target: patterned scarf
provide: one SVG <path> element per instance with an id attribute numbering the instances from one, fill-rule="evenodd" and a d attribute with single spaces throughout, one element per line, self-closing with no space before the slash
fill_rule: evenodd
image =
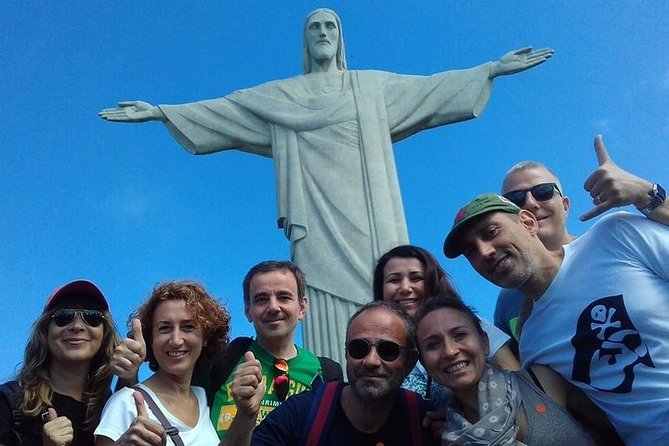
<path id="1" fill-rule="evenodd" d="M 513 373 L 494 368 L 488 365 L 478 385 L 478 398 L 480 420 L 473 425 L 463 416 L 455 410 L 451 404 L 447 407 L 447 424 L 442 436 L 442 445 L 467 446 L 481 445 L 498 446 L 514 446 L 524 444 L 516 441 L 518 426 L 516 420 L 521 401 L 517 382 Z"/>

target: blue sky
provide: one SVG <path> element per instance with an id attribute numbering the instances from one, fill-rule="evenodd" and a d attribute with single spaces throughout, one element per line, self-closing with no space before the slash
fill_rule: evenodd
<path id="1" fill-rule="evenodd" d="M 306 13 L 320 5 L 334 8 L 342 18 L 349 68 L 423 74 L 475 66 L 522 46 L 553 47 L 557 53 L 548 63 L 524 73 L 496 80 L 489 106 L 476 120 L 422 132 L 394 146 L 411 241 L 434 252 L 455 280 L 462 295 L 486 317 L 492 316 L 497 289 L 476 275 L 464 259 L 446 260 L 441 253 L 443 239 L 459 206 L 480 193 L 498 190 L 505 171 L 519 160 L 532 159 L 546 163 L 558 174 L 573 205 L 568 225 L 574 234 L 588 229 L 577 217 L 591 206 L 581 185 L 597 164 L 591 140 L 601 132 L 612 158 L 627 170 L 668 186 L 669 176 L 665 158 L 669 153 L 669 3 L 662 1 L 521 1 L 417 2 L 387 1 L 280 2 L 73 1 L 69 2 L 12 1 L 0 3 L 0 52 L 2 56 L 0 100 L 0 299 L 5 309 L 0 314 L 0 332 L 6 345 L 0 365 L 0 381 L 10 378 L 21 359 L 30 328 L 52 289 L 74 278 L 88 278 L 99 285 L 110 301 L 119 328 L 124 332 L 127 315 L 147 296 L 155 283 L 173 279 L 197 279 L 226 304 L 233 315 L 232 335 L 252 334 L 241 306 L 241 279 L 251 265 L 268 258 L 288 258 L 289 247 L 277 225 L 272 160 L 233 151 L 196 158 L 178 147 L 161 124 L 124 125 L 100 121 L 96 112 L 121 100 L 142 99 L 155 104 L 181 103 L 222 96 L 234 90 L 301 73 L 301 27 Z"/>

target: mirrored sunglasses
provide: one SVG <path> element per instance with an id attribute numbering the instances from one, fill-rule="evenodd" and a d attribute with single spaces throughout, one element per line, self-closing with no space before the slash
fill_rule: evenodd
<path id="1" fill-rule="evenodd" d="M 51 318 L 58 327 L 65 327 L 73 322 L 77 315 L 80 315 L 85 324 L 92 327 L 98 327 L 103 322 L 104 316 L 101 311 L 89 309 L 59 309 L 52 314 Z"/>
<path id="2" fill-rule="evenodd" d="M 522 208 L 526 202 L 527 192 L 530 192 L 534 199 L 538 201 L 547 201 L 553 198 L 555 190 L 561 197 L 562 195 L 556 183 L 541 183 L 528 189 L 516 190 L 505 193 L 503 196 L 518 206 Z"/>
<path id="3" fill-rule="evenodd" d="M 402 350 L 410 350 L 406 347 L 402 346 L 395 342 L 387 340 L 383 340 L 373 343 L 366 339 L 361 338 L 349 341 L 346 345 L 346 351 L 353 359 L 360 360 L 366 357 L 371 351 L 372 347 L 376 348 L 377 354 L 383 361 L 390 362 L 395 361 L 399 356 Z"/>
<path id="4" fill-rule="evenodd" d="M 273 368 L 274 377 L 273 384 L 275 393 L 279 402 L 283 402 L 286 398 L 288 393 L 290 380 L 289 375 L 289 367 L 287 361 L 279 358 L 275 360 Z"/>

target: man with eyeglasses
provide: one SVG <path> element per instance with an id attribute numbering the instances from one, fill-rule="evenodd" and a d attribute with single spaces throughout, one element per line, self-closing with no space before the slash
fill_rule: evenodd
<path id="1" fill-rule="evenodd" d="M 402 382 L 414 365 L 417 359 L 412 322 L 402 309 L 391 303 L 380 301 L 375 301 L 364 306 L 352 316 L 348 323 L 346 334 L 346 354 L 348 383 L 330 383 L 290 398 L 266 417 L 253 433 L 251 445 L 302 445 L 329 444 L 344 445 L 381 444 L 387 446 L 437 444 L 429 430 L 421 425 L 427 404 L 415 393 L 401 389 Z M 253 394 L 253 386 L 249 384 L 248 391 Z"/>
<path id="2" fill-rule="evenodd" d="M 517 205 L 533 213 L 538 222 L 538 237 L 549 250 L 555 251 L 574 240 L 576 236 L 569 234 L 566 226 L 570 203 L 558 178 L 548 167 L 536 161 L 523 161 L 513 166 L 507 173 L 502 184 L 502 195 Z M 594 143 L 599 165 L 585 183 L 585 190 L 591 193 L 595 207 L 580 217 L 584 221 L 599 215 L 608 209 L 633 204 L 640 210 L 651 204 L 652 196 L 648 193 L 653 191 L 655 185 L 621 169 L 611 160 L 603 143 L 601 135 L 597 135 Z M 514 289 L 503 289 L 499 294 L 494 314 L 494 324 L 511 337 L 510 347 L 517 355 L 519 335 L 518 322 L 523 300 L 523 294 Z M 668 207 L 664 205 L 654 210 L 648 217 L 667 224 Z"/>
<path id="3" fill-rule="evenodd" d="M 549 250 L 538 237 L 539 223 L 533 213 L 496 194 L 484 194 L 459 209 L 444 245 L 444 253 L 449 259 L 463 254 L 480 275 L 497 286 L 517 290 L 524 295 L 523 306 L 530 310 L 522 328 L 519 345 L 523 368 L 538 364 L 548 365 L 581 390 L 603 410 L 625 443 L 631 445 L 664 444 L 669 434 L 669 350 L 666 345 L 669 334 L 669 228 L 651 219 L 625 212 L 617 212 L 602 218 L 580 237 L 554 251 Z"/>

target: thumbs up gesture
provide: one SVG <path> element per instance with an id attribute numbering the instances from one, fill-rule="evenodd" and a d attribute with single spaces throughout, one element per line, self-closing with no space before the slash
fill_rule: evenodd
<path id="1" fill-rule="evenodd" d="M 587 179 L 584 184 L 585 189 L 593 199 L 594 208 L 580 216 L 580 220 L 585 221 L 597 216 L 610 209 L 632 204 L 638 208 L 646 207 L 650 200 L 649 192 L 653 185 L 645 180 L 627 172 L 614 163 L 610 157 L 605 146 L 601 135 L 597 135 L 594 142 L 594 146 L 599 166 Z"/>
<path id="2" fill-rule="evenodd" d="M 114 444 L 116 446 L 162 446 L 166 444 L 166 435 L 165 431 L 161 425 L 149 419 L 148 413 L 145 406 L 144 398 L 140 392 L 136 391 L 132 394 L 136 407 L 137 415 L 129 427 Z"/>
<path id="3" fill-rule="evenodd" d="M 67 417 L 59 416 L 54 408 L 49 408 L 46 414 L 46 421 L 43 427 L 43 446 L 66 446 L 71 444 L 73 440 L 74 434 L 72 423 Z"/>
<path id="4" fill-rule="evenodd" d="M 132 384 L 136 383 L 138 370 L 141 364 L 146 358 L 146 347 L 142 331 L 142 326 L 139 319 L 133 319 L 131 323 L 132 327 L 131 335 L 123 340 L 115 349 L 111 359 L 111 366 L 114 373 L 120 378 L 130 380 Z"/>
<path id="5" fill-rule="evenodd" d="M 244 356 L 244 361 L 237 368 L 234 373 L 232 383 L 231 394 L 235 401 L 238 411 L 238 415 L 244 415 L 255 420 L 260 407 L 260 403 L 266 392 L 266 384 L 263 378 L 261 365 L 252 352 L 247 351 Z"/>

